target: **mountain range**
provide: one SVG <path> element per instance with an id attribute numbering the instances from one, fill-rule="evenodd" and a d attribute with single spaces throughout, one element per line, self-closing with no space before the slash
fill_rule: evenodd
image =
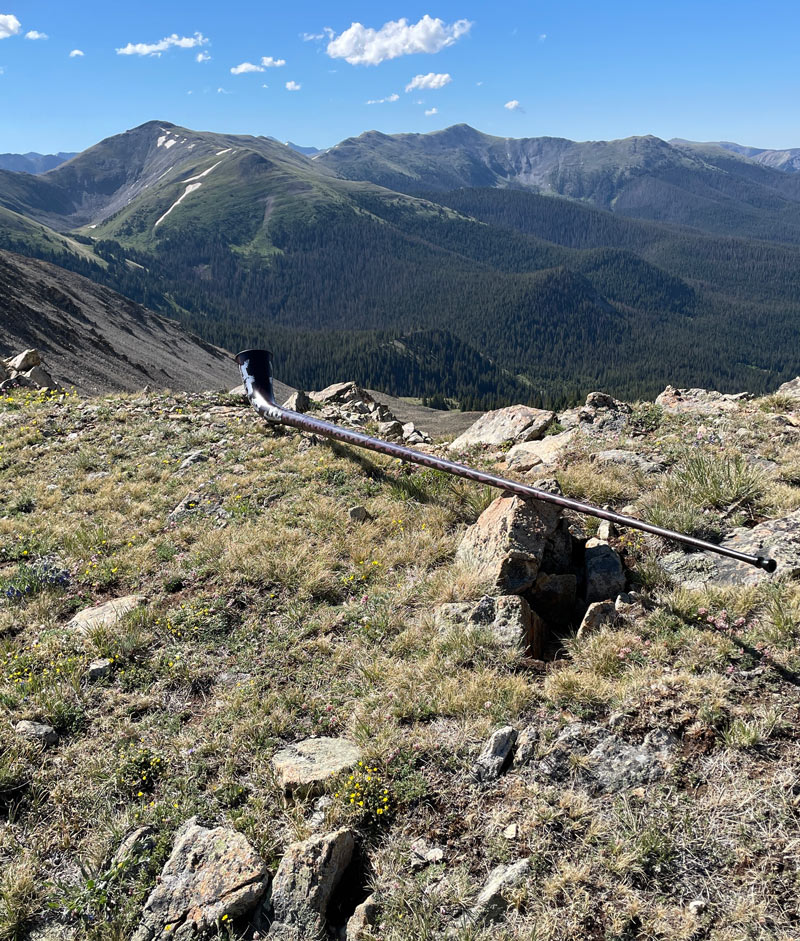
<path id="1" fill-rule="evenodd" d="M 0 169 L 35 174 L 43 173 L 56 167 L 77 155 L 75 152 L 60 152 L 56 154 L 49 154 L 45 155 L 34 152 L 23 154 L 14 154 L 10 153 L 0 154 Z"/>
<path id="2" fill-rule="evenodd" d="M 667 382 L 766 391 L 797 373 L 800 300 L 800 178 L 789 152 L 737 153 L 736 145 L 665 141 L 652 137 L 581 143 L 556 138 L 497 139 L 462 124 L 434 133 L 387 135 L 372 131 L 310 155 L 272 138 L 198 132 L 155 120 L 103 141 L 41 176 L 0 170 L 0 247 L 60 264 L 181 321 L 197 334 L 223 347 L 273 346 L 281 376 L 295 386 L 320 387 L 345 375 L 393 394 L 455 397 L 465 407 L 484 407 L 512 399 L 550 405 L 565 404 L 598 386 L 625 397 L 654 396 Z"/>

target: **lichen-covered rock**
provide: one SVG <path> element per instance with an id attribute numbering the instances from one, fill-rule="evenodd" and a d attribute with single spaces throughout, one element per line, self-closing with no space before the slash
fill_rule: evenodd
<path id="1" fill-rule="evenodd" d="M 518 735 L 516 752 L 514 756 L 514 767 L 520 767 L 529 764 L 533 760 L 539 738 L 539 731 L 537 727 L 531 724 L 525 727 Z"/>
<path id="2" fill-rule="evenodd" d="M 298 390 L 289 397 L 283 405 L 283 408 L 300 413 L 306 413 L 311 407 L 311 401 L 309 397 L 304 391 Z"/>
<path id="3" fill-rule="evenodd" d="M 107 658 L 99 658 L 91 662 L 88 666 L 86 676 L 90 682 L 95 682 L 109 675 L 112 669 L 113 661 Z"/>
<path id="4" fill-rule="evenodd" d="M 271 900 L 275 923 L 300 927 L 308 932 L 306 937 L 311 938 L 322 932 L 325 926 L 325 917 L 331 897 L 352 858 L 355 844 L 352 832 L 345 827 L 329 834 L 313 836 L 307 840 L 290 845 L 280 863 L 273 882 Z"/>
<path id="5" fill-rule="evenodd" d="M 586 600 L 589 605 L 593 602 L 614 599 L 625 589 L 625 577 L 624 570 L 620 556 L 609 544 L 596 539 L 590 539 L 586 545 L 585 557 L 586 579 Z"/>
<path id="6" fill-rule="evenodd" d="M 20 373 L 24 373 L 37 366 L 41 366 L 41 358 L 37 349 L 28 349 L 3 361 L 9 374 Z"/>
<path id="7" fill-rule="evenodd" d="M 113 627 L 122 617 L 144 604 L 144 597 L 140 595 L 129 595 L 83 609 L 68 622 L 67 627 L 80 633 L 86 633 L 95 628 L 102 627 Z"/>
<path id="8" fill-rule="evenodd" d="M 487 628 L 497 639 L 501 646 L 530 652 L 532 656 L 539 656 L 547 634 L 547 627 L 540 617 L 532 611 L 526 600 L 515 594 L 497 597 L 485 596 L 477 602 L 455 603 L 441 605 L 434 614 L 434 622 L 439 630 L 444 630 L 455 624 L 461 624 Z"/>
<path id="9" fill-rule="evenodd" d="M 309 393 L 311 400 L 326 404 L 350 404 L 356 402 L 369 403 L 374 401 L 371 395 L 352 381 L 333 384 L 320 391 Z"/>
<path id="10" fill-rule="evenodd" d="M 472 769 L 472 775 L 477 781 L 484 782 L 494 780 L 499 777 L 504 769 L 510 761 L 512 751 L 517 738 L 517 732 L 511 725 L 495 730 L 486 742 Z"/>
<path id="11" fill-rule="evenodd" d="M 669 764 L 670 755 L 676 743 L 672 736 L 664 730 L 657 730 L 650 733 L 640 745 L 632 744 L 603 728 L 581 722 L 572 722 L 560 733 L 550 750 L 536 765 L 536 773 L 540 778 L 555 783 L 563 783 L 570 780 L 594 793 L 614 792 L 652 782 L 663 777 Z"/>
<path id="12" fill-rule="evenodd" d="M 276 752 L 272 759 L 272 766 L 281 785 L 289 792 L 299 789 L 314 792 L 329 778 L 354 766 L 360 760 L 361 752 L 357 745 L 345 738 L 317 737 L 307 739 L 288 746 Z"/>
<path id="13" fill-rule="evenodd" d="M 376 894 L 374 892 L 356 907 L 346 926 L 346 941 L 360 941 L 368 935 L 369 931 L 377 922 L 379 908 Z"/>
<path id="14" fill-rule="evenodd" d="M 517 497 L 501 496 L 492 503 L 466 532 L 457 551 L 457 557 L 473 565 L 501 592 L 517 594 L 527 590 L 534 585 L 549 540 L 556 530 L 560 517 L 560 510 L 552 505 L 533 500 L 526 501 Z"/>
<path id="15" fill-rule="evenodd" d="M 800 400 L 800 375 L 794 379 L 782 384 L 777 390 L 776 394 Z"/>
<path id="16" fill-rule="evenodd" d="M 164 941 L 175 938 L 183 941 L 204 937 L 223 919 L 231 919 L 247 914 L 260 902 L 268 886 L 269 874 L 265 864 L 241 833 L 222 827 L 209 829 L 200 825 L 196 818 L 190 818 L 178 832 L 172 853 L 163 869 L 158 883 L 145 904 L 141 924 L 132 941 Z"/>
<path id="17" fill-rule="evenodd" d="M 555 412 L 517 405 L 486 412 L 472 426 L 449 445 L 450 450 L 463 450 L 472 446 L 481 445 L 499 446 L 508 441 L 521 442 L 540 438 L 555 419 Z"/>
<path id="18" fill-rule="evenodd" d="M 687 553 L 676 551 L 668 554 L 660 560 L 665 570 L 688 589 L 700 589 L 706 585 L 732 586 L 737 585 L 755 585 L 774 577 L 800 577 L 800 509 L 784 517 L 763 522 L 752 528 L 737 529 L 720 542 L 722 546 L 753 555 L 774 558 L 777 562 L 777 569 L 773 576 L 753 566 L 710 553 Z"/>

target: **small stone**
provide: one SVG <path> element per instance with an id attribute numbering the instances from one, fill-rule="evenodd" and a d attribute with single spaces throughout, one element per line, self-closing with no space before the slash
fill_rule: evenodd
<path id="1" fill-rule="evenodd" d="M 509 905 L 509 895 L 511 891 L 521 885 L 530 874 L 530 863 L 527 858 L 510 865 L 499 865 L 492 870 L 486 884 L 479 894 L 467 920 L 475 924 L 485 924 L 499 920 L 505 913 Z"/>
<path id="2" fill-rule="evenodd" d="M 322 933 L 325 926 L 325 915 L 332 895 L 353 855 L 355 844 L 352 832 L 345 827 L 329 834 L 314 836 L 304 841 L 289 845 L 273 879 L 271 899 L 275 922 L 307 929 L 309 938 L 315 937 L 314 932 Z"/>
<path id="3" fill-rule="evenodd" d="M 616 612 L 615 603 L 610 601 L 601 601 L 590 604 L 583 618 L 577 633 L 577 637 L 581 638 L 596 632 L 605 626 L 613 624 L 616 616 Z"/>
<path id="4" fill-rule="evenodd" d="M 188 820 L 177 834 L 173 850 L 162 871 L 158 882 L 144 906 L 141 926 L 133 936 L 133 941 L 166 941 L 170 938 L 190 939 L 202 937 L 211 932 L 220 922 L 246 914 L 253 909 L 263 897 L 269 882 L 269 873 L 264 863 L 242 834 L 226 827 L 204 828 L 194 816 Z"/>
<path id="5" fill-rule="evenodd" d="M 485 782 L 497 779 L 500 775 L 510 760 L 512 750 L 517 739 L 517 731 L 511 726 L 506 726 L 495 731 L 486 742 L 479 756 L 472 769 L 472 775 L 477 781 Z"/>
<path id="6" fill-rule="evenodd" d="M 597 538 L 607 543 L 615 534 L 614 524 L 607 520 L 601 520 L 597 532 Z"/>
<path id="7" fill-rule="evenodd" d="M 518 833 L 518 827 L 516 823 L 512 823 L 505 827 L 502 832 L 502 836 L 507 840 L 512 841 L 517 839 Z"/>
<path id="8" fill-rule="evenodd" d="M 366 508 L 362 505 L 358 505 L 350 508 L 348 511 L 349 519 L 355 522 L 364 522 L 371 518 Z"/>
<path id="9" fill-rule="evenodd" d="M 144 604 L 144 597 L 140 595 L 129 595 L 87 608 L 78 613 L 68 622 L 67 627 L 83 634 L 87 633 L 91 630 L 100 627 L 114 627 L 122 617 Z"/>
<path id="10" fill-rule="evenodd" d="M 334 802 L 332 798 L 328 796 L 321 796 L 314 802 L 314 810 L 308 822 L 309 829 L 313 831 L 321 829 L 325 824 L 327 817 L 327 812 Z"/>
<path id="11" fill-rule="evenodd" d="M 209 460 L 208 459 L 208 454 L 203 450 L 195 450 L 188 455 L 182 462 L 179 467 L 179 471 L 185 470 L 197 463 Z"/>
<path id="12" fill-rule="evenodd" d="M 521 767 L 528 764 L 533 760 L 539 738 L 538 728 L 533 725 L 527 725 L 520 733 L 517 739 L 517 746 L 514 758 L 514 767 Z"/>
<path id="13" fill-rule="evenodd" d="M 44 747 L 49 747 L 57 745 L 59 741 L 59 736 L 55 729 L 51 726 L 46 724 L 25 720 L 20 720 L 15 727 L 15 732 L 20 735 L 28 739 L 36 741 Z"/>
<path id="14" fill-rule="evenodd" d="M 703 899 L 698 898 L 690 901 L 687 907 L 690 914 L 696 917 L 703 913 L 707 907 L 707 902 Z"/>
<path id="15" fill-rule="evenodd" d="M 392 420 L 379 423 L 377 428 L 378 436 L 387 440 L 396 440 L 402 438 L 403 432 L 403 425 L 398 421 Z"/>
<path id="16" fill-rule="evenodd" d="M 356 907 L 346 926 L 346 941 L 362 941 L 369 931 L 377 922 L 379 908 L 377 902 L 377 897 L 374 892 Z"/>
<path id="17" fill-rule="evenodd" d="M 113 663 L 112 659 L 103 658 L 92 660 L 87 669 L 87 678 L 90 682 L 94 682 L 108 676 L 111 671 Z"/>
<path id="18" fill-rule="evenodd" d="M 590 539 L 586 545 L 585 559 L 586 571 L 586 602 L 590 603 L 614 598 L 625 589 L 625 575 L 621 560 L 617 552 L 607 544 L 596 539 Z"/>
<path id="19" fill-rule="evenodd" d="M 604 466 L 613 465 L 627 467 L 645 474 L 650 475 L 662 472 L 665 465 L 660 462 L 650 460 L 635 452 L 618 449 L 614 449 L 594 453 L 591 457 L 591 461 Z"/>
<path id="20" fill-rule="evenodd" d="M 360 748 L 345 738 L 318 737 L 307 739 L 286 747 L 275 753 L 272 759 L 272 766 L 280 783 L 287 792 L 302 789 L 312 792 L 320 787 L 324 781 L 341 772 L 352 768 L 359 760 L 361 756 Z"/>
<path id="21" fill-rule="evenodd" d="M 126 834 L 110 861 L 110 868 L 114 869 L 133 865 L 142 866 L 146 861 L 145 856 L 151 851 L 155 843 L 155 829 L 150 826 L 142 826 L 134 829 Z"/>

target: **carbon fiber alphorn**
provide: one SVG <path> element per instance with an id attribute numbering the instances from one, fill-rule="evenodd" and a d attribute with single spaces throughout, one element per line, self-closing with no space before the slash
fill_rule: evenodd
<path id="1" fill-rule="evenodd" d="M 280 406 L 274 401 L 272 374 L 272 353 L 262 350 L 246 350 L 237 355 L 236 360 L 239 365 L 249 400 L 254 409 L 269 422 L 291 426 L 303 431 L 323 436 L 494 487 L 527 499 L 534 499 L 612 522 L 616 525 L 639 530 L 701 550 L 718 554 L 772 573 L 778 566 L 774 559 L 746 554 L 733 549 L 650 524 L 646 522 L 479 470 L 400 445 L 384 441 Z"/>

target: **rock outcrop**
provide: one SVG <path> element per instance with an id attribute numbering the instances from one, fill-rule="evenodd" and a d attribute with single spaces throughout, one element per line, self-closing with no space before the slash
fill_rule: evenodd
<path id="1" fill-rule="evenodd" d="M 354 766 L 361 757 L 360 749 L 351 741 L 341 738 L 318 737 L 304 740 L 288 746 L 275 753 L 272 759 L 272 766 L 280 784 L 288 792 L 302 790 L 310 793 L 317 791 L 322 784 L 331 777 Z"/>
<path id="2" fill-rule="evenodd" d="M 35 349 L 27 349 L 21 353 L 2 361 L 0 368 L 0 391 L 18 387 L 46 390 L 63 391 L 61 387 L 44 367 L 39 351 Z"/>
<path id="3" fill-rule="evenodd" d="M 190 818 L 178 832 L 172 853 L 163 869 L 158 883 L 145 903 L 141 925 L 133 937 L 133 941 L 163 941 L 174 938 L 188 941 L 204 937 L 222 922 L 250 913 L 263 898 L 269 883 L 269 873 L 264 863 L 242 834 L 224 827 L 206 828 L 195 818 Z"/>
<path id="4" fill-rule="evenodd" d="M 517 405 L 488 412 L 481 416 L 472 426 L 449 445 L 450 450 L 459 451 L 478 445 L 498 446 L 508 442 L 524 442 L 540 438 L 555 419 L 555 412 Z"/>

